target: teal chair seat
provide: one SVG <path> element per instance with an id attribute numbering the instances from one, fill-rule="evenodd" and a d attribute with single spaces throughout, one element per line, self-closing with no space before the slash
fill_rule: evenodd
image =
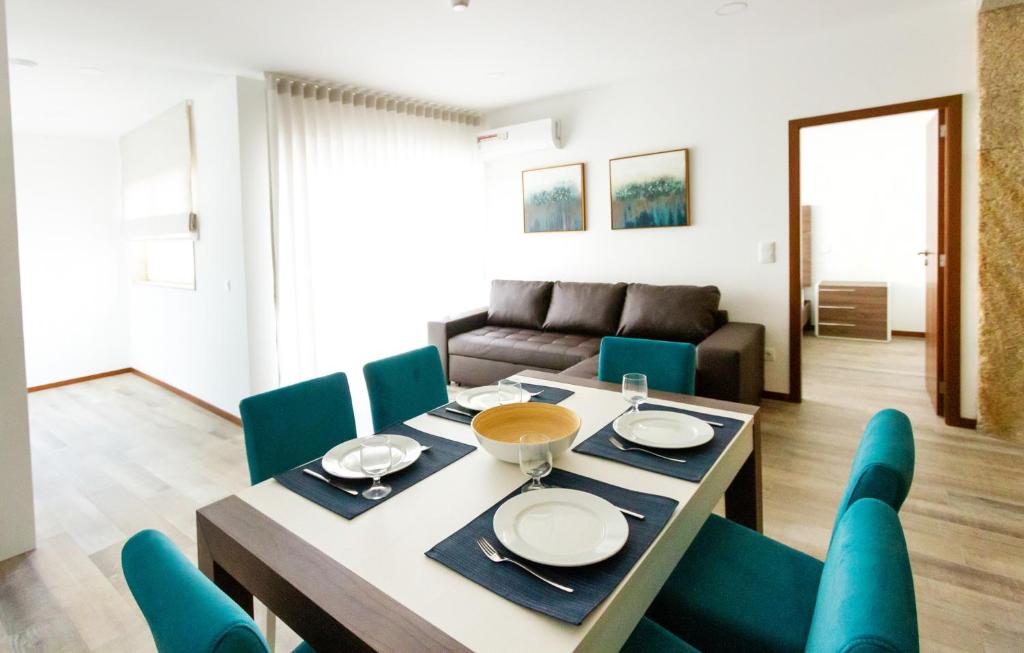
<path id="1" fill-rule="evenodd" d="M 803 651 L 816 614 L 825 563 L 735 523 L 711 515 L 647 612 L 655 621 L 704 651 Z M 905 414 L 889 409 L 877 413 L 867 425 L 853 462 L 849 480 L 838 510 L 833 532 L 834 539 L 847 512 L 864 499 L 879 500 L 895 511 L 900 508 L 909 491 L 914 469 L 914 446 L 912 428 Z M 833 554 L 834 540 L 828 555 Z"/>
<path id="2" fill-rule="evenodd" d="M 809 631 L 823 565 L 821 561 L 716 515 L 711 515 L 647 612 L 648 616 L 703 650 L 716 651 L 802 651 Z"/>
<path id="3" fill-rule="evenodd" d="M 345 373 L 337 373 L 298 383 L 249 397 L 239 402 L 251 483 L 256 484 L 292 468 L 321 456 L 334 446 L 357 435 L 349 385 Z"/>
<path id="4" fill-rule="evenodd" d="M 144 530 L 129 539 L 122 550 L 122 567 L 126 581 L 150 628 L 159 653 L 268 653 L 269 647 L 253 620 L 233 601 L 192 565 L 166 536 L 154 530 Z M 295 653 L 316 653 L 304 643 L 295 649 Z"/>
<path id="5" fill-rule="evenodd" d="M 374 431 L 379 432 L 393 424 L 405 421 L 448 402 L 447 386 L 439 352 L 435 346 L 428 346 L 366 364 L 363 371 L 370 403 Z"/>
<path id="6" fill-rule="evenodd" d="M 620 653 L 699 653 L 699 651 L 657 623 L 644 616 L 620 651 Z"/>
<path id="7" fill-rule="evenodd" d="M 601 342 L 598 367 L 598 378 L 602 381 L 621 384 L 623 375 L 629 373 L 642 373 L 647 376 L 649 389 L 692 395 L 695 391 L 696 349 L 693 344 L 622 337 L 604 337 Z"/>

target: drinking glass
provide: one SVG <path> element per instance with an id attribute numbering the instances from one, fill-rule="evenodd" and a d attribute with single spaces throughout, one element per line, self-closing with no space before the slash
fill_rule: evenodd
<path id="1" fill-rule="evenodd" d="M 516 381 L 507 379 L 503 379 L 498 382 L 498 401 L 499 405 L 513 404 L 522 402 L 522 387 L 520 383 Z"/>
<path id="2" fill-rule="evenodd" d="M 361 494 L 364 497 L 371 500 L 379 500 L 391 493 L 391 487 L 381 483 L 381 477 L 388 472 L 392 465 L 392 450 L 389 435 L 376 435 L 368 437 L 360 438 L 359 461 L 360 467 L 365 474 L 373 479 L 373 484 Z"/>
<path id="3" fill-rule="evenodd" d="M 530 484 L 523 487 L 522 492 L 545 489 L 541 482 L 541 478 L 547 476 L 553 468 L 552 455 L 550 445 L 550 438 L 542 434 L 524 434 L 519 441 L 519 465 L 522 472 L 533 480 Z"/>
<path id="4" fill-rule="evenodd" d="M 633 407 L 633 412 L 638 412 L 640 404 L 647 400 L 648 392 L 647 378 L 645 374 L 637 373 L 628 373 L 623 376 L 622 383 L 622 395 Z"/>

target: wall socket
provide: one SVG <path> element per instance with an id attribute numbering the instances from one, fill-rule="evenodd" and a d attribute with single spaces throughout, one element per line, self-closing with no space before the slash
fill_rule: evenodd
<path id="1" fill-rule="evenodd" d="M 767 362 L 776 362 L 776 350 L 770 347 L 766 347 L 764 351 L 764 360 Z"/>

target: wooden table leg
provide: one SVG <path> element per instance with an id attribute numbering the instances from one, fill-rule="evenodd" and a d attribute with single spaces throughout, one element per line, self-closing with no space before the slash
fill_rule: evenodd
<path id="1" fill-rule="evenodd" d="M 753 423 L 753 451 L 725 492 L 725 510 L 727 518 L 758 532 L 763 532 L 762 490 L 761 471 L 761 444 L 759 416 L 755 416 Z"/>
<path id="2" fill-rule="evenodd" d="M 198 566 L 201 572 L 234 601 L 251 617 L 254 615 L 254 596 L 236 579 L 221 566 L 217 562 L 214 558 L 203 531 L 202 520 L 197 520 L 197 536 Z"/>

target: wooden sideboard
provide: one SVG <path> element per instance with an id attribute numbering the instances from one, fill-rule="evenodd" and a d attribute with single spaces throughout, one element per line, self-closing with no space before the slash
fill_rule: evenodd
<path id="1" fill-rule="evenodd" d="M 817 285 L 817 318 L 815 323 L 816 335 L 824 337 L 831 337 L 887 341 L 891 339 L 888 283 L 881 282 L 822 281 Z"/>

